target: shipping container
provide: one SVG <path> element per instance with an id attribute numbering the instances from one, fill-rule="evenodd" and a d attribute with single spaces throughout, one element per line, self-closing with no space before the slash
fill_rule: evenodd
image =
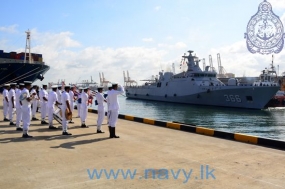
<path id="1" fill-rule="evenodd" d="M 10 58 L 10 53 L 3 53 L 3 58 Z"/>
<path id="2" fill-rule="evenodd" d="M 16 59 L 16 54 L 10 54 L 10 58 L 12 59 Z"/>
<path id="3" fill-rule="evenodd" d="M 39 62 L 43 62 L 43 61 L 42 57 L 39 57 L 38 60 Z"/>
<path id="4" fill-rule="evenodd" d="M 37 59 L 40 59 L 36 56 L 33 56 L 33 60 L 36 61 L 40 61 Z"/>

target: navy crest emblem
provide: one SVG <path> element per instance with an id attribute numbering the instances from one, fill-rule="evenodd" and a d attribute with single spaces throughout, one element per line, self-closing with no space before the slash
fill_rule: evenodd
<path id="1" fill-rule="evenodd" d="M 245 33 L 245 36 L 248 50 L 252 53 L 269 54 L 274 53 L 278 54 L 282 51 L 284 44 L 284 40 L 285 36 L 283 24 L 279 18 L 272 10 L 272 5 L 265 0 L 259 5 L 258 12 L 253 16 L 252 16 L 247 26 L 247 33 Z"/>

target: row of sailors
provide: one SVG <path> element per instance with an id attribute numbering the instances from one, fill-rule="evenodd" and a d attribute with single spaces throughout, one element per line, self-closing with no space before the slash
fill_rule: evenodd
<path id="1" fill-rule="evenodd" d="M 53 126 L 53 117 L 55 110 L 55 106 L 58 106 L 62 112 L 62 135 L 72 135 L 67 131 L 68 127 L 68 123 L 72 123 L 72 115 L 74 104 L 73 104 L 76 99 L 74 94 L 75 90 L 75 87 L 65 86 L 63 91 L 61 86 L 52 86 L 52 91 L 47 92 L 47 85 L 43 85 L 43 87 L 39 93 L 39 98 L 36 90 L 37 86 L 33 86 L 31 90 L 30 90 L 32 82 L 26 81 L 24 83 L 20 83 L 18 88 L 16 88 L 16 83 L 6 84 L 4 85 L 3 96 L 3 107 L 4 121 L 10 121 L 10 125 L 16 125 L 16 130 L 19 131 L 23 131 L 23 138 L 28 138 L 33 137 L 28 134 L 29 125 L 31 120 L 38 120 L 35 116 L 36 114 L 38 101 L 40 101 L 41 113 L 41 124 L 45 124 L 49 124 L 49 129 L 58 129 Z M 98 103 L 97 133 L 104 133 L 101 129 L 105 114 L 104 106 L 104 102 L 107 102 L 108 106 L 108 119 L 110 138 L 120 138 L 115 133 L 115 128 L 118 117 L 119 105 L 117 95 L 124 93 L 124 89 L 122 86 L 120 91 L 118 91 L 118 84 L 114 84 L 109 88 L 107 100 L 103 97 L 103 87 L 98 87 L 98 91 L 96 94 L 96 99 Z M 80 88 L 77 100 L 78 117 L 81 119 L 81 128 L 88 128 L 85 123 L 86 121 L 88 109 L 87 105 L 88 103 L 88 92 L 89 88 Z M 13 121 L 13 115 L 16 111 L 16 124 Z M 20 125 L 21 120 L 23 123 L 23 129 Z M 45 120 L 48 114 L 48 123 Z M 9 119 L 7 119 L 7 115 L 9 115 Z M 70 117 L 70 119 L 66 118 Z"/>

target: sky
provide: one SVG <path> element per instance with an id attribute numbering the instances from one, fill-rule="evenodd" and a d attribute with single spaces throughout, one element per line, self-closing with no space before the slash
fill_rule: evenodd
<path id="1" fill-rule="evenodd" d="M 103 72 L 106 80 L 123 84 L 123 71 L 128 71 L 132 80 L 138 81 L 145 79 L 150 79 L 152 75 L 157 75 L 160 70 L 168 71 L 174 62 L 176 74 L 181 71 L 179 67 L 182 55 L 189 50 L 193 50 L 200 59 L 206 58 L 206 65 L 211 54 L 213 58 L 213 63 L 217 70 L 217 53 L 220 53 L 223 66 L 227 72 L 233 73 L 237 76 L 258 76 L 260 72 L 271 63 L 272 55 L 251 54 L 247 49 L 244 35 L 249 20 L 257 11 L 262 0 L 198 0 L 85 0 L 79 1 L 63 0 L 11 0 L 1 1 L 0 14 L 0 49 L 8 52 L 12 51 L 23 52 L 25 48 L 27 29 L 31 31 L 31 49 L 33 53 L 43 54 L 44 62 L 52 68 L 45 74 L 43 82 L 37 81 L 37 85 L 64 80 L 68 83 L 77 83 L 83 80 L 93 80 L 99 83 L 99 73 Z M 285 26 L 285 0 L 267 0 L 272 4 L 274 13 L 278 15 Z M 274 55 L 274 62 L 275 66 L 279 65 L 279 74 L 285 71 L 285 50 L 278 54 Z"/>

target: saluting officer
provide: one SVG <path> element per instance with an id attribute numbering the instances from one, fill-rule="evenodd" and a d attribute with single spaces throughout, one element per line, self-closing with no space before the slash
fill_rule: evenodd
<path id="1" fill-rule="evenodd" d="M 32 120 L 40 120 L 35 117 L 38 105 L 38 96 L 36 91 L 37 85 L 34 85 L 32 88 L 31 93 L 30 91 L 30 95 L 33 95 L 32 104 Z"/>
<path id="2" fill-rule="evenodd" d="M 119 138 L 119 136 L 116 136 L 115 131 L 117 121 L 119 112 L 119 104 L 117 96 L 124 93 L 124 89 L 123 86 L 120 86 L 120 90 L 118 92 L 118 84 L 116 83 L 115 82 L 112 86 L 113 89 L 109 92 L 108 93 L 108 101 L 110 114 L 109 117 L 109 126 L 110 138 Z"/>
<path id="3" fill-rule="evenodd" d="M 69 94 L 70 86 L 68 85 L 65 86 L 65 90 L 62 94 L 62 107 L 61 105 L 62 109 L 62 135 L 73 135 L 70 133 L 68 133 L 68 118 L 66 114 L 66 110 L 68 115 L 68 116 L 72 115 L 71 109 L 70 106 L 70 98 Z"/>
<path id="4" fill-rule="evenodd" d="M 105 113 L 104 106 L 104 102 L 107 102 L 102 93 L 103 91 L 103 87 L 99 87 L 97 88 L 98 92 L 97 94 L 96 92 L 96 98 L 98 105 L 98 110 L 97 127 L 97 133 L 104 133 L 101 129 L 102 123 L 104 119 Z"/>
<path id="5" fill-rule="evenodd" d="M 9 119 L 7 119 L 7 115 L 9 110 L 9 105 L 8 92 L 9 94 L 8 90 L 10 86 L 10 84 L 6 84 L 4 85 L 3 96 L 3 111 L 4 121 L 9 121 Z"/>
<path id="6" fill-rule="evenodd" d="M 55 110 L 54 106 L 56 105 L 60 105 L 61 103 L 58 102 L 58 99 L 56 91 L 57 91 L 57 85 L 55 85 L 51 87 L 52 89 L 53 90 L 49 92 L 48 97 L 48 104 L 47 102 L 48 112 L 49 128 L 50 129 L 57 129 L 57 127 L 54 127 L 53 124 L 53 118 L 54 108 Z"/>
<path id="7" fill-rule="evenodd" d="M 20 126 L 20 122 L 22 121 L 22 105 L 20 100 L 20 96 L 22 91 L 23 90 L 25 85 L 24 83 L 20 83 L 19 85 L 19 89 L 16 92 L 16 129 L 17 131 L 21 131 L 24 129 Z"/>
<path id="8" fill-rule="evenodd" d="M 88 95 L 87 93 L 89 88 L 84 88 L 82 93 L 81 94 L 81 112 L 80 116 L 81 120 L 81 127 L 84 128 L 88 128 L 85 123 L 86 121 L 88 109 L 87 105 L 88 101 Z"/>
<path id="9" fill-rule="evenodd" d="M 22 91 L 20 97 L 21 102 L 22 106 L 22 111 L 23 129 L 23 138 L 30 138 L 33 137 L 29 135 L 28 132 L 30 124 L 31 116 L 31 100 L 35 97 L 30 95 L 29 90 L 31 87 L 32 82 L 28 81 L 25 81 L 24 84 L 25 84 L 25 88 Z"/>
<path id="10" fill-rule="evenodd" d="M 40 100 L 41 106 L 41 124 L 48 124 L 45 120 L 47 113 L 47 108 L 48 98 L 48 94 L 46 90 L 47 90 L 47 85 L 43 84 L 43 87 L 39 93 Z"/>
<path id="11" fill-rule="evenodd" d="M 10 125 L 15 125 L 17 124 L 13 123 L 13 113 L 15 110 L 15 95 L 16 83 L 10 83 L 10 88 L 8 96 L 9 102 L 9 115 Z"/>

